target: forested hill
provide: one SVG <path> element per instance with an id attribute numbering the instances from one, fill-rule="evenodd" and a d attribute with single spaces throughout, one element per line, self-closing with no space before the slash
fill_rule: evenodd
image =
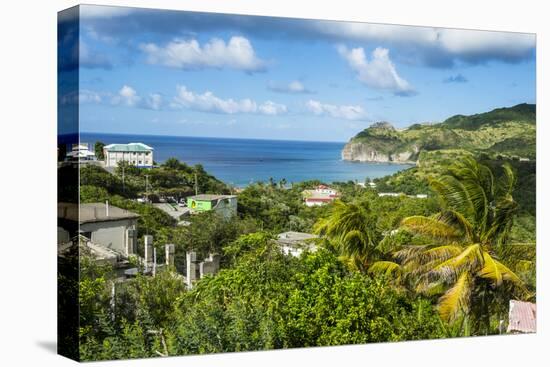
<path id="1" fill-rule="evenodd" d="M 430 151 L 448 149 L 463 149 L 475 152 L 483 152 L 490 155 L 534 159 L 536 151 L 535 145 L 536 139 L 536 105 L 523 103 L 512 107 L 500 108 L 488 112 L 471 115 L 455 115 L 440 123 L 428 124 L 415 124 L 405 129 L 397 129 L 387 122 L 379 122 L 362 131 L 352 138 L 342 151 L 342 158 L 346 160 L 373 162 L 416 162 L 422 151 Z"/>

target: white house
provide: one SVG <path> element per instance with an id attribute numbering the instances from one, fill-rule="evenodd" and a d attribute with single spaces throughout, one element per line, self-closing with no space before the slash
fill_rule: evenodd
<path id="1" fill-rule="evenodd" d="M 331 202 L 338 198 L 340 195 L 338 191 L 329 187 L 325 185 L 319 185 L 313 190 L 304 190 L 302 193 L 306 206 L 310 207 L 323 205 Z"/>
<path id="2" fill-rule="evenodd" d="M 67 158 L 72 161 L 88 161 L 97 159 L 94 152 L 90 151 L 88 143 L 81 142 L 77 144 L 72 144 L 71 152 L 67 152 Z"/>
<path id="3" fill-rule="evenodd" d="M 132 165 L 139 167 L 153 167 L 153 148 L 143 143 L 131 143 L 127 144 L 111 144 L 104 146 L 105 167 L 116 167 L 120 162 L 125 161 Z"/>
<path id="4" fill-rule="evenodd" d="M 78 234 L 94 244 L 102 246 L 125 256 L 128 256 L 136 253 L 137 241 L 137 223 L 139 215 L 130 211 L 113 206 L 106 203 L 75 204 L 58 202 L 58 242 L 62 243 Z"/>
<path id="5" fill-rule="evenodd" d="M 278 234 L 276 242 L 280 245 L 282 252 L 287 255 L 291 255 L 295 257 L 299 257 L 303 251 L 307 250 L 313 252 L 317 251 L 317 248 L 314 242 L 319 236 L 313 234 L 301 232 L 290 231 Z"/>

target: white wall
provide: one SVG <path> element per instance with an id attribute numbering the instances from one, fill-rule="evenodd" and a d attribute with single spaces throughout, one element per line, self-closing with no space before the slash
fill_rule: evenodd
<path id="1" fill-rule="evenodd" d="M 126 245 L 127 229 L 136 229 L 136 220 L 125 219 L 125 220 L 110 221 L 104 222 L 86 223 L 81 225 L 80 230 L 83 232 L 92 232 L 91 240 L 93 243 L 101 245 L 114 250 L 123 254 L 126 254 Z"/>

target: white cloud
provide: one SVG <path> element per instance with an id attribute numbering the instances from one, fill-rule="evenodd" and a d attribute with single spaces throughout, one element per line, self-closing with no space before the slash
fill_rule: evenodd
<path id="1" fill-rule="evenodd" d="M 262 71 L 265 67 L 265 62 L 257 57 L 253 48 L 249 40 L 243 37 L 238 36 L 234 36 L 226 43 L 223 39 L 214 38 L 201 46 L 197 40 L 189 40 L 175 39 L 164 46 L 159 46 L 153 43 L 144 44 L 140 45 L 140 49 L 147 54 L 147 62 L 154 64 L 159 64 L 171 67 L 186 69 L 201 68 L 205 67 L 222 68 L 226 67 L 250 72 L 255 71 Z"/>
<path id="2" fill-rule="evenodd" d="M 435 56 L 434 64 L 440 62 L 439 58 L 443 57 L 442 53 L 454 59 L 474 63 L 496 60 L 507 62 L 516 62 L 526 59 L 536 47 L 536 39 L 535 34 L 456 29 L 425 27 L 417 27 L 383 24 L 376 24 L 345 22 L 319 21 L 312 23 L 313 29 L 320 34 L 339 40 L 355 40 L 363 42 L 375 42 L 416 48 L 419 52 L 424 54 L 424 59 L 428 61 Z"/>
<path id="3" fill-rule="evenodd" d="M 411 85 L 404 79 L 399 76 L 392 61 L 390 60 L 388 49 L 378 47 L 372 52 L 372 56 L 370 60 L 367 59 L 363 48 L 355 48 L 350 50 L 346 47 L 341 45 L 337 48 L 340 55 L 347 61 L 349 65 L 357 74 L 358 79 L 364 84 L 372 88 L 392 91 L 397 95 L 410 95 L 416 93 Z"/>
<path id="4" fill-rule="evenodd" d="M 160 110 L 162 107 L 163 103 L 163 99 L 161 95 L 157 93 L 151 93 L 145 100 L 145 106 L 150 109 L 155 110 Z"/>
<path id="5" fill-rule="evenodd" d="M 314 100 L 309 100 L 306 104 L 306 108 L 311 112 L 318 116 L 327 115 L 336 118 L 340 119 L 353 120 L 365 120 L 368 116 L 365 110 L 361 106 L 345 105 L 340 105 L 324 104 L 318 101 Z"/>
<path id="6" fill-rule="evenodd" d="M 268 85 L 268 89 L 272 90 L 272 91 L 281 93 L 300 94 L 305 94 L 312 93 L 312 91 L 308 89 L 299 81 L 295 80 L 285 85 L 282 85 L 271 82 Z"/>
<path id="7" fill-rule="evenodd" d="M 80 5 L 80 17 L 85 18 L 114 18 L 128 15 L 132 13 L 135 9 L 129 7 L 113 6 L 89 5 Z"/>
<path id="8" fill-rule="evenodd" d="M 260 105 L 259 105 L 258 109 L 260 113 L 268 115 L 279 115 L 287 112 L 287 108 L 285 105 L 276 103 L 271 101 L 267 101 Z"/>
<path id="9" fill-rule="evenodd" d="M 189 90 L 182 84 L 177 87 L 177 94 L 173 99 L 172 107 L 177 108 L 183 107 L 199 111 L 225 114 L 252 113 L 257 113 L 267 115 L 279 115 L 287 112 L 287 106 L 270 101 L 267 101 L 259 105 L 254 101 L 248 98 L 239 100 L 219 98 L 209 91 L 199 94 Z"/>
<path id="10" fill-rule="evenodd" d="M 140 96 L 135 89 L 128 85 L 124 85 L 115 95 L 111 95 L 111 105 L 120 105 L 124 106 L 155 110 L 161 110 L 164 106 L 164 101 L 162 95 L 158 93 L 151 93 L 145 97 Z"/>
<path id="11" fill-rule="evenodd" d="M 71 92 L 65 95 L 60 98 L 60 103 L 63 105 L 83 103 L 102 103 L 102 98 L 100 94 L 96 92 L 89 90 L 84 89 L 77 92 Z"/>
<path id="12" fill-rule="evenodd" d="M 113 98 L 112 96 L 111 103 L 115 105 L 125 105 L 130 107 L 134 107 L 140 102 L 142 98 L 137 94 L 136 90 L 131 87 L 125 84 Z"/>
<path id="13" fill-rule="evenodd" d="M 523 34 L 506 32 L 477 31 L 454 29 L 438 29 L 438 35 L 437 42 L 442 48 L 451 53 L 457 55 L 461 55 L 467 59 L 475 58 L 481 55 L 500 55 L 500 57 L 510 60 L 514 60 L 522 58 L 526 53 L 535 47 L 536 41 L 534 34 Z"/>

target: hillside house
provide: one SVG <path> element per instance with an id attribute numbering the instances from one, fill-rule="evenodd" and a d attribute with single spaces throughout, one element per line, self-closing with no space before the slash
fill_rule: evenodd
<path id="1" fill-rule="evenodd" d="M 198 195 L 187 197 L 187 207 L 191 210 L 191 214 L 195 214 L 213 210 L 217 213 L 225 218 L 231 218 L 237 214 L 237 195 L 223 195 L 203 194 Z"/>
<path id="2" fill-rule="evenodd" d="M 315 189 L 311 190 L 305 190 L 301 193 L 304 199 L 304 203 L 309 207 L 323 205 L 331 202 L 340 197 L 340 193 L 336 190 L 325 185 L 318 185 Z"/>
<path id="3" fill-rule="evenodd" d="M 81 235 L 94 244 L 99 245 L 126 256 L 136 253 L 137 241 L 137 222 L 140 215 L 105 203 L 100 203 L 80 204 L 80 211 L 78 205 L 67 203 L 58 203 L 58 243 L 66 242 L 67 239 L 72 238 L 77 235 Z"/>
<path id="4" fill-rule="evenodd" d="M 149 168 L 153 166 L 153 148 L 143 143 L 130 143 L 128 144 L 111 144 L 104 146 L 105 167 L 117 167 L 120 162 L 127 162 L 131 165 L 144 168 Z"/>
<path id="5" fill-rule="evenodd" d="M 283 253 L 297 257 L 301 255 L 302 252 L 306 250 L 314 252 L 316 250 L 316 246 L 314 243 L 315 239 L 319 238 L 319 236 L 313 234 L 301 232 L 290 231 L 278 234 L 276 242 L 281 246 Z"/>

